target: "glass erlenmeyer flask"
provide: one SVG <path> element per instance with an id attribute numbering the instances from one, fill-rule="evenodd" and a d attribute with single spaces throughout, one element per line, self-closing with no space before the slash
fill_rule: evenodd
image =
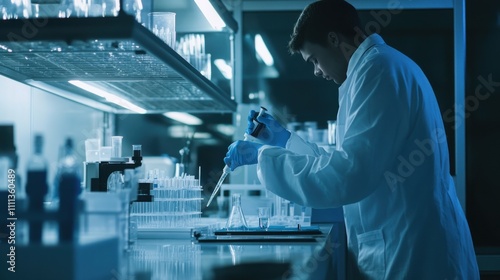
<path id="1" fill-rule="evenodd" d="M 241 205 L 241 195 L 239 194 L 233 194 L 232 197 L 232 208 L 230 214 L 226 223 L 226 228 L 229 229 L 247 229 L 248 227 L 247 223 L 242 210 Z"/>

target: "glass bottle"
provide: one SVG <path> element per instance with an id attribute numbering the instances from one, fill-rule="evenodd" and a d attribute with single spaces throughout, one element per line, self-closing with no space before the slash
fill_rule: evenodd
<path id="1" fill-rule="evenodd" d="M 82 162 L 78 160 L 78 158 L 74 150 L 74 143 L 72 138 L 67 138 L 63 147 L 62 148 L 59 160 L 58 161 L 57 172 L 54 181 L 54 188 L 52 193 L 52 197 L 53 201 L 59 201 L 59 184 L 61 180 L 61 176 L 64 174 L 71 174 L 79 178 L 83 177 L 82 176 Z"/>
<path id="2" fill-rule="evenodd" d="M 241 195 L 236 193 L 232 195 L 232 208 L 230 214 L 226 223 L 226 228 L 229 229 L 248 229 L 248 226 L 241 207 Z"/>
<path id="3" fill-rule="evenodd" d="M 71 138 L 67 138 L 64 146 L 62 156 L 58 162 L 58 169 L 54 184 L 54 199 L 59 200 L 59 224 L 58 228 L 59 232 L 59 242 L 71 242 L 75 240 L 75 234 L 78 230 L 78 221 L 77 217 L 78 207 L 78 197 L 82 190 L 81 183 L 81 162 L 79 162 L 74 150 L 73 140 Z"/>
<path id="4" fill-rule="evenodd" d="M 34 153 L 28 161 L 27 170 L 26 194 L 29 202 L 28 207 L 28 211 L 33 214 L 38 213 L 44 213 L 44 199 L 48 192 L 47 175 L 47 161 L 43 156 L 42 152 L 43 148 L 43 135 L 37 134 L 34 139 Z M 41 219 L 34 219 L 29 222 L 29 241 L 35 243 L 40 243 L 42 239 L 42 229 L 43 223 Z"/>

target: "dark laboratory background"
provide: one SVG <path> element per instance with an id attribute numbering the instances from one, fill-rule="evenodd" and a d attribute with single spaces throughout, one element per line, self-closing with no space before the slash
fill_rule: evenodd
<path id="1" fill-rule="evenodd" d="M 467 32 L 466 87 L 467 100 L 465 121 L 467 150 L 466 157 L 466 204 L 467 214 L 478 253 L 498 253 L 500 249 L 500 185 L 498 176 L 500 152 L 500 67 L 500 57 L 497 52 L 500 47 L 500 1 L 466 1 Z M 289 117 L 285 121 L 317 121 L 319 126 L 326 125 L 326 120 L 335 119 L 338 107 L 338 89 L 335 84 L 314 76 L 312 66 L 305 63 L 299 55 L 289 55 L 286 47 L 293 25 L 299 13 L 294 11 L 281 11 L 261 12 L 244 12 L 242 28 L 243 36 L 243 102 L 259 106 L 259 99 L 251 98 L 260 91 L 264 91 L 269 102 Z M 454 127 L 461 124 L 448 117 L 454 113 L 453 42 L 453 14 L 451 10 L 420 10 L 405 10 L 393 15 L 389 23 L 376 31 L 382 35 L 386 42 L 405 53 L 418 63 L 431 81 L 443 114 L 448 138 L 452 169 L 450 173 L 454 174 Z M 189 132 L 186 139 L 170 139 L 164 126 L 169 125 L 167 118 L 153 115 L 123 115 L 117 117 L 117 127 L 119 132 L 132 142 L 138 137 L 142 140 L 145 154 L 168 154 L 178 158 L 179 149 L 187 143 Z M 195 131 L 210 131 L 213 136 L 210 143 L 190 142 L 192 168 L 204 165 L 203 177 L 217 171 L 223 166 L 222 159 L 233 138 L 216 133 L 212 128 L 216 124 L 225 123 L 229 124 L 233 121 L 232 114 L 196 114 L 206 123 L 201 127 L 195 127 Z M 262 35 L 274 57 L 275 63 L 274 69 L 268 69 L 256 60 L 253 47 L 249 39 L 258 33 Z M 228 39 L 226 35 L 206 33 L 207 52 L 229 53 L 217 43 Z M 480 93 L 488 98 L 478 100 L 476 88 L 485 80 L 492 82 Z M 221 88 L 230 88 L 215 70 L 213 79 Z M 374 19 L 370 11 L 361 11 L 362 19 L 366 22 Z"/>

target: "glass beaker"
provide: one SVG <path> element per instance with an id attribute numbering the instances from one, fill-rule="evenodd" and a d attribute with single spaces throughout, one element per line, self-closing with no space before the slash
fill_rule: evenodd
<path id="1" fill-rule="evenodd" d="M 270 212 L 270 208 L 268 207 L 259 207 L 258 210 L 259 228 L 267 230 L 269 228 Z"/>
<path id="2" fill-rule="evenodd" d="M 123 136 L 112 136 L 111 139 L 112 139 L 112 143 L 111 147 L 112 147 L 111 157 L 116 158 L 120 158 L 122 155 L 122 144 Z"/>
<path id="3" fill-rule="evenodd" d="M 86 161 L 87 162 L 99 162 L 100 160 L 100 155 L 99 157 L 100 151 L 100 147 L 101 147 L 100 143 L 100 139 L 95 138 L 93 139 L 89 139 L 85 140 Z"/>
<path id="4" fill-rule="evenodd" d="M 241 205 L 241 195 L 237 193 L 236 193 L 232 195 L 232 208 L 230 214 L 226 223 L 226 228 L 229 229 L 247 229 L 248 227 L 247 223 L 242 210 Z"/>

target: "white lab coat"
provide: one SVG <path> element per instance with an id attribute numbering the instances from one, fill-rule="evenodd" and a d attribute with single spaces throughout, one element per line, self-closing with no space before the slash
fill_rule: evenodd
<path id="1" fill-rule="evenodd" d="M 356 260 L 358 270 L 353 278 L 380 279 L 479 279 L 479 273 L 468 224 L 456 194 L 454 182 L 450 175 L 448 148 L 441 114 L 431 86 L 420 68 L 406 56 L 387 45 L 379 35 L 374 34 L 368 37 L 354 53 L 349 62 L 346 79 L 339 89 L 339 109 L 337 117 L 337 150 L 329 153 L 313 144 L 306 142 L 293 133 L 285 148 L 265 146 L 259 150 L 257 171 L 260 181 L 273 193 L 302 205 L 318 208 L 330 208 L 343 206 L 348 243 L 349 254 Z"/>

